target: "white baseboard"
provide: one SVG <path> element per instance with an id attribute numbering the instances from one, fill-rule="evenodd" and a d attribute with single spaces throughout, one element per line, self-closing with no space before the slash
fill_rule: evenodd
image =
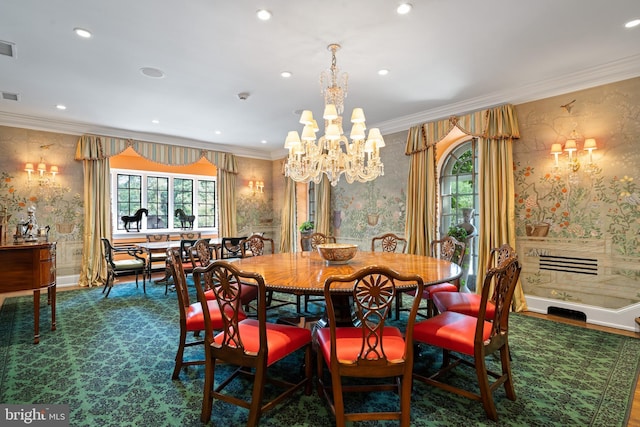
<path id="1" fill-rule="evenodd" d="M 606 308 L 573 303 L 554 299 L 550 299 L 533 296 L 525 295 L 527 304 L 529 310 L 534 312 L 547 314 L 549 307 L 555 307 L 578 311 L 585 314 L 587 323 L 630 331 L 640 332 L 640 326 L 635 322 L 635 318 L 640 316 L 640 304 L 636 304 L 619 309 L 606 309 Z"/>

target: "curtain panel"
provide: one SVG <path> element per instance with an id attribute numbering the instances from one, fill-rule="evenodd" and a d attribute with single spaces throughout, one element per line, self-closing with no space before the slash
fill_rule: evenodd
<path id="1" fill-rule="evenodd" d="M 83 135 L 78 140 L 75 159 L 83 162 L 84 178 L 84 199 L 85 233 L 83 237 L 83 257 L 79 286 L 100 286 L 106 279 L 106 265 L 103 258 L 100 239 L 104 237 L 112 240 L 110 205 L 110 178 L 109 157 L 119 154 L 130 147 L 140 155 L 148 160 L 167 165 L 188 165 L 199 161 L 203 156 L 218 169 L 218 180 L 220 203 L 220 224 L 219 231 L 221 235 L 236 236 L 235 210 L 236 206 L 235 199 L 236 195 L 235 184 L 238 171 L 237 160 L 233 154 L 129 139 L 94 135 Z"/>
<path id="2" fill-rule="evenodd" d="M 437 234 L 437 209 L 438 191 L 435 152 L 435 148 L 455 127 L 467 135 L 479 138 L 479 170 L 480 214 L 478 269 L 476 292 L 480 292 L 490 250 L 504 243 L 508 243 L 515 248 L 514 185 L 512 151 L 513 140 L 520 137 L 516 114 L 513 105 L 507 104 L 501 106 L 426 123 L 410 129 L 404 154 L 412 157 L 408 186 L 406 231 L 409 237 L 409 253 L 427 254 L 425 247 Z M 521 311 L 527 308 L 520 282 L 518 282 L 514 298 L 516 310 Z"/>

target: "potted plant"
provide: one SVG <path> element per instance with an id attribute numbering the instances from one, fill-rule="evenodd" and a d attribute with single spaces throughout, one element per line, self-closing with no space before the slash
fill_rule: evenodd
<path id="1" fill-rule="evenodd" d="M 310 234 L 310 232 L 312 232 L 314 228 L 314 222 L 312 221 L 304 221 L 299 227 L 300 232 L 304 234 L 305 233 Z"/>
<path id="2" fill-rule="evenodd" d="M 299 227 L 302 237 L 308 236 L 312 234 L 315 226 L 313 221 L 304 221 Z M 303 237 L 302 242 L 303 247 L 302 250 L 305 251 L 310 251 L 310 243 L 309 239 L 304 239 Z"/>

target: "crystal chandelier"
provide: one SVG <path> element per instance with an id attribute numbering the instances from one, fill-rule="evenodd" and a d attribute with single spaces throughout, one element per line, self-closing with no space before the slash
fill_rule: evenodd
<path id="1" fill-rule="evenodd" d="M 299 182 L 320 182 L 323 174 L 326 174 L 332 186 L 336 186 L 343 173 L 348 183 L 370 181 L 384 174 L 384 167 L 379 155 L 379 148 L 386 146 L 378 128 L 371 128 L 365 140 L 365 118 L 362 108 L 354 108 L 351 118 L 352 127 L 350 134 L 351 142 L 344 134 L 342 124 L 342 114 L 344 110 L 344 100 L 347 95 L 347 85 L 348 75 L 344 72 L 339 79 L 335 53 L 341 46 L 337 44 L 330 44 L 328 48 L 332 53 L 332 61 L 330 69 L 321 74 L 320 79 L 325 106 L 323 117 L 325 121 L 325 135 L 317 139 L 315 134 L 320 130 L 310 110 L 304 110 L 299 121 L 304 125 L 301 136 L 295 131 L 289 131 L 284 145 L 289 151 L 285 166 L 285 175 Z"/>

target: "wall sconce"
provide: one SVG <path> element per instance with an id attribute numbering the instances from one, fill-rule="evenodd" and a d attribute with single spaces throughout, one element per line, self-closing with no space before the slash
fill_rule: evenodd
<path id="1" fill-rule="evenodd" d="M 252 194 L 261 193 L 263 193 L 264 186 L 264 182 L 262 181 L 249 181 L 248 185 L 252 192 Z"/>
<path id="2" fill-rule="evenodd" d="M 48 173 L 47 171 L 47 167 L 42 157 L 40 161 L 37 165 L 37 169 L 34 169 L 34 163 L 26 163 L 24 169 L 27 173 L 28 186 L 34 181 L 32 176 L 37 170 L 38 174 L 37 180 L 40 186 L 48 186 L 55 185 L 55 178 L 59 171 L 58 167 L 54 165 L 50 166 Z M 51 178 L 48 177 L 49 174 Z"/>
<path id="3" fill-rule="evenodd" d="M 563 148 L 562 144 L 558 143 L 551 144 L 551 153 L 555 158 L 555 168 L 560 169 L 560 163 L 559 156 L 564 152 L 568 152 L 567 163 L 567 169 L 571 172 L 577 172 L 580 168 L 580 162 L 578 156 L 578 146 L 577 141 L 579 137 L 575 130 L 574 130 L 566 141 Z M 593 160 L 592 153 L 597 147 L 596 140 L 593 138 L 588 138 L 584 140 L 583 149 L 584 150 L 588 151 L 589 156 L 588 167 L 588 171 L 591 171 L 593 167 Z"/>

